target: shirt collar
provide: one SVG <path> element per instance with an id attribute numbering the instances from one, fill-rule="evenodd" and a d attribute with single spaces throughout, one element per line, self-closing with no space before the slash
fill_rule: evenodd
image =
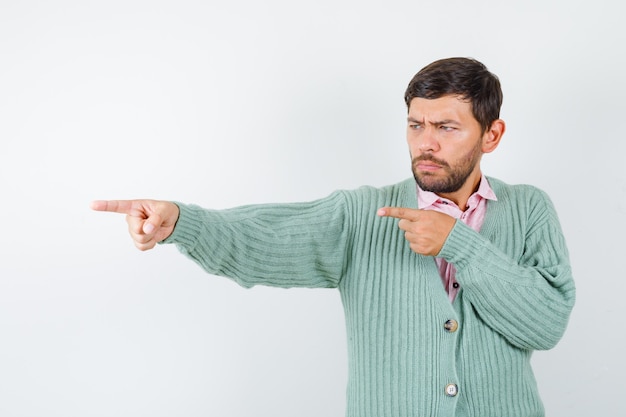
<path id="1" fill-rule="evenodd" d="M 427 191 L 422 190 L 418 184 L 417 188 L 418 192 L 418 208 L 424 208 L 429 207 L 441 200 L 449 201 L 433 192 Z M 481 198 L 497 201 L 495 193 L 489 184 L 484 174 L 481 174 L 481 179 L 478 190 L 470 196 L 470 200 L 471 198 L 476 195 Z"/>

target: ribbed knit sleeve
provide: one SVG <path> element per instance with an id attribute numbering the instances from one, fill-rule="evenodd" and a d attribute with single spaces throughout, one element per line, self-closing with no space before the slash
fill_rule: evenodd
<path id="1" fill-rule="evenodd" d="M 283 287 L 336 287 L 343 273 L 346 254 L 346 229 L 344 198 L 341 192 L 336 192 L 326 198 L 306 203 L 250 205 L 226 210 L 210 210 L 191 205 L 177 203 L 180 209 L 180 215 L 174 233 L 162 243 L 175 243 L 180 251 L 195 261 L 209 273 L 231 278 L 244 287 L 251 287 L 258 284 Z"/>
<path id="2" fill-rule="evenodd" d="M 553 206 L 546 194 L 532 186 L 499 187 L 497 182 L 492 179 L 498 198 L 498 202 L 489 202 L 488 214 L 480 234 L 458 221 L 439 254 L 457 267 L 457 278 L 463 289 L 465 301 L 470 303 L 485 323 L 515 346 L 526 349 L 550 349 L 559 341 L 565 330 L 575 299 L 575 288 L 564 238 Z"/>

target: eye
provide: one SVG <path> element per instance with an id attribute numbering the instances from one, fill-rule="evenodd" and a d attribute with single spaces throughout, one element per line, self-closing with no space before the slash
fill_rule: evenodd
<path id="1" fill-rule="evenodd" d="M 419 129 L 421 128 L 421 124 L 412 123 L 408 125 L 410 129 L 415 130 Z"/>
<path id="2" fill-rule="evenodd" d="M 447 132 L 451 132 L 457 129 L 451 126 L 442 125 L 440 128 L 444 131 Z"/>

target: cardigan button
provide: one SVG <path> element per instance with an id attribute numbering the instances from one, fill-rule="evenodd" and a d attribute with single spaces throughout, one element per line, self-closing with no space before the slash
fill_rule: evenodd
<path id="1" fill-rule="evenodd" d="M 447 384 L 445 388 L 445 392 L 448 397 L 455 397 L 458 393 L 458 386 L 455 384 Z"/>
<path id="2" fill-rule="evenodd" d="M 445 330 L 449 332 L 455 332 L 458 328 L 458 323 L 456 320 L 450 319 L 451 320 L 447 320 L 444 325 Z"/>

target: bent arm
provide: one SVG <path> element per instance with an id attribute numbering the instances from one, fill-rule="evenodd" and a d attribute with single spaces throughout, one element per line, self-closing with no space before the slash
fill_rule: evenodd
<path id="1" fill-rule="evenodd" d="M 502 229 L 499 233 L 505 236 L 493 236 L 489 239 L 460 222 L 456 223 L 439 255 L 456 265 L 457 279 L 461 283 L 465 297 L 474 307 L 477 313 L 486 324 L 506 338 L 512 345 L 526 349 L 549 349 L 555 346 L 565 331 L 575 300 L 575 288 L 565 241 L 555 212 L 548 198 L 536 200 L 536 205 L 530 212 L 524 236 L 512 236 L 513 230 Z"/>

